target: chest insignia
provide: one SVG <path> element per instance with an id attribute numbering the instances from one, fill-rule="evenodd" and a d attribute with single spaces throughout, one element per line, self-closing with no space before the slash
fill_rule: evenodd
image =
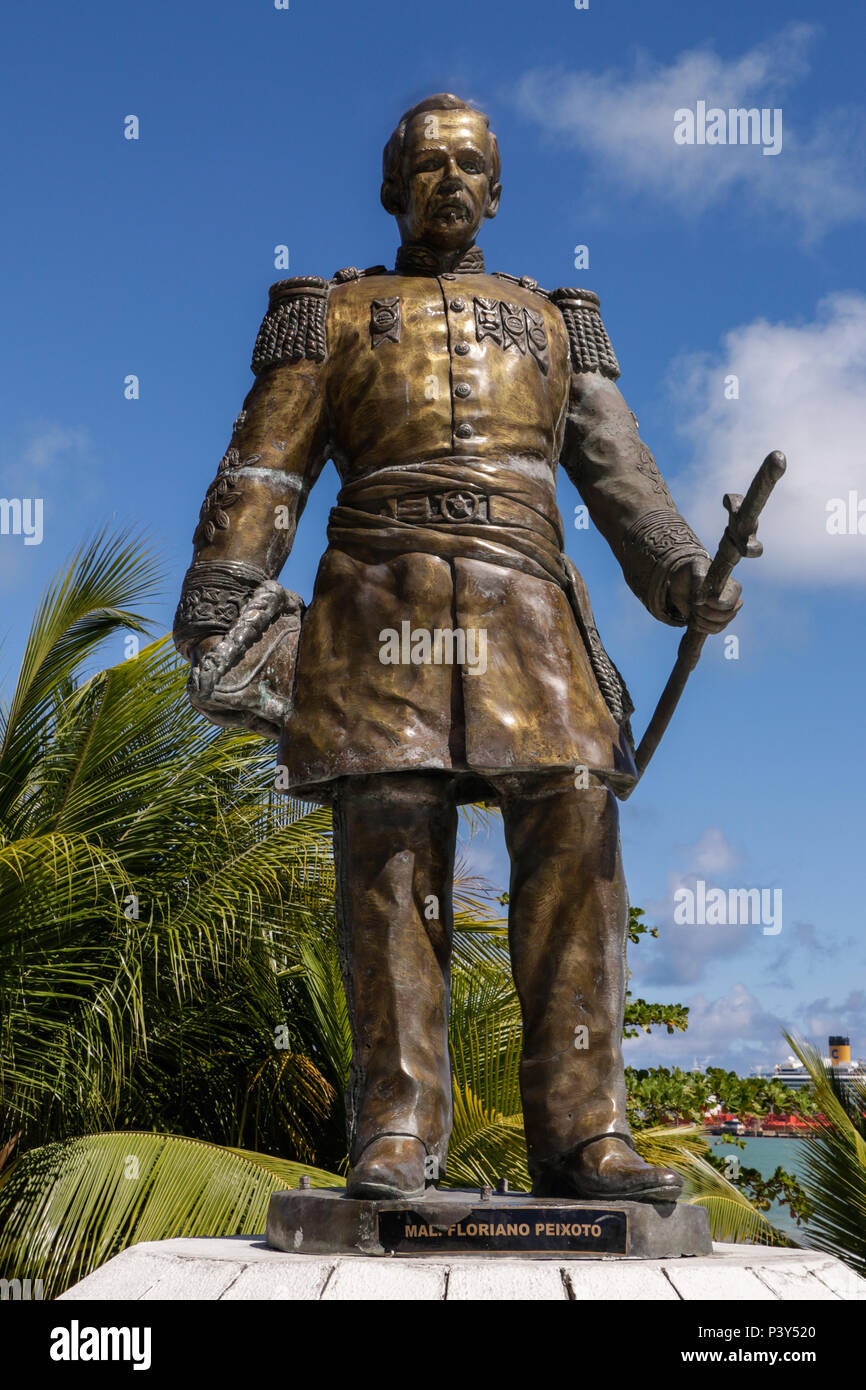
<path id="1" fill-rule="evenodd" d="M 531 353 L 543 374 L 547 374 L 549 367 L 549 347 L 543 315 L 519 304 L 476 296 L 474 302 L 476 337 L 479 343 L 489 337 L 503 350 L 516 349 L 522 356 Z"/>
<path id="2" fill-rule="evenodd" d="M 400 298 L 397 296 L 372 300 L 370 308 L 370 321 L 371 345 L 373 349 L 388 341 L 396 343 L 400 341 L 401 321 Z"/>

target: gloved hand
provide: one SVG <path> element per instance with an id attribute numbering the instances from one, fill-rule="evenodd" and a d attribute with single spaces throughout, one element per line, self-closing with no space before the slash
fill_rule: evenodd
<path id="1" fill-rule="evenodd" d="M 224 636 L 205 639 L 193 654 L 187 690 L 191 704 L 211 722 L 227 727 L 242 727 L 267 738 L 278 739 L 291 710 L 292 685 L 304 605 L 301 597 L 270 579 L 257 588 L 242 609 L 231 629 Z"/>
<path id="2" fill-rule="evenodd" d="M 719 596 L 713 599 L 700 599 L 701 590 L 710 562 L 708 557 L 699 556 L 690 560 L 675 571 L 668 584 L 668 605 L 679 613 L 685 621 L 692 622 L 699 631 L 706 633 L 717 633 L 722 631 L 742 607 L 741 586 L 735 579 L 729 578 Z"/>

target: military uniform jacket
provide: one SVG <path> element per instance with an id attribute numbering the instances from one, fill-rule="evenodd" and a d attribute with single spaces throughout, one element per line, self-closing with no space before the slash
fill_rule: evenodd
<path id="1" fill-rule="evenodd" d="M 545 293 L 531 280 L 487 273 L 474 247 L 451 270 L 437 273 L 423 252 L 402 255 L 396 272 L 345 270 L 329 281 L 305 276 L 274 285 L 252 358 L 256 377 L 202 510 L 175 628 L 176 644 L 188 655 L 202 637 L 227 630 L 254 584 L 281 572 L 309 491 L 330 456 L 343 480 L 310 606 L 304 616 L 280 760 L 287 770 L 286 789 L 325 801 L 340 776 L 437 768 L 470 775 L 584 767 L 623 786 L 634 776 L 627 691 L 601 645 L 582 581 L 567 557 L 555 497 L 557 463 L 561 461 L 641 600 L 663 622 L 683 621 L 667 606 L 667 582 L 677 566 L 706 551 L 679 514 L 615 382 L 619 370 L 593 293 L 572 288 Z M 222 587 L 212 579 L 222 570 L 232 576 Z"/>

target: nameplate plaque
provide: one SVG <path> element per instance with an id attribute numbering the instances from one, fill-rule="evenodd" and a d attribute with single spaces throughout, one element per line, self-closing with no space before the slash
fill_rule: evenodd
<path id="1" fill-rule="evenodd" d="M 625 1210 L 531 1206 L 504 1206 L 495 1201 L 472 1209 L 465 1217 L 450 1224 L 441 1220 L 435 1223 L 421 1211 L 382 1210 L 377 1213 L 379 1242 L 388 1253 L 479 1253 L 490 1252 L 523 1254 L 546 1253 L 574 1254 L 579 1253 L 624 1255 L 628 1253 L 628 1216 Z"/>

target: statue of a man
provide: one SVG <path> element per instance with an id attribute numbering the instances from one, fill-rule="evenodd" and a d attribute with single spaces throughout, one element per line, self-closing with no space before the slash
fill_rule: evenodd
<path id="1" fill-rule="evenodd" d="M 709 556 L 680 515 L 615 381 L 620 372 L 592 291 L 540 289 L 533 279 L 486 271 L 476 233 L 499 209 L 501 158 L 486 116 L 452 95 L 439 93 L 406 112 L 384 149 L 382 203 L 401 229 L 396 264 L 274 284 L 251 362 L 256 376 L 203 509 L 175 623 L 176 646 L 192 661 L 191 698 L 215 722 L 238 722 L 280 739 L 282 786 L 300 797 L 333 806 L 339 942 L 353 1035 L 349 1195 L 377 1198 L 416 1197 L 444 1171 L 453 1109 L 447 1036 L 454 852 L 459 804 L 486 801 L 500 806 L 511 863 L 509 931 L 512 966 L 523 1015 L 522 1095 L 530 1174 L 536 1195 L 673 1201 L 682 1186 L 676 1173 L 641 1161 L 627 1128 L 621 1047 L 628 909 L 614 796 L 635 781 L 628 692 L 599 640 L 583 581 L 567 556 L 554 492 L 560 460 L 639 598 L 663 622 L 720 631 L 739 607 L 739 585 L 731 579 L 717 601 L 698 598 Z M 342 481 L 310 607 L 277 584 L 309 492 L 330 457 Z"/>

